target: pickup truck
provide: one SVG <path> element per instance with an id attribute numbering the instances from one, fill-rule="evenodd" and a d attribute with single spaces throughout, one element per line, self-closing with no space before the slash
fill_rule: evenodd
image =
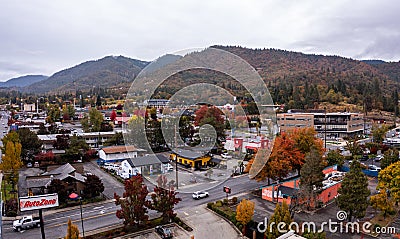
<path id="1" fill-rule="evenodd" d="M 38 217 L 28 216 L 24 216 L 24 217 L 18 220 L 13 221 L 13 227 L 14 231 L 19 231 L 29 229 L 29 228 L 40 227 L 40 218 Z"/>

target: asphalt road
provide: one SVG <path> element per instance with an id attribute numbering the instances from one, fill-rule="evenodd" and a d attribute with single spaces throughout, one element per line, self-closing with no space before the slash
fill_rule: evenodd
<path id="1" fill-rule="evenodd" d="M 263 185 L 262 183 L 258 183 L 245 176 L 228 179 L 225 183 L 209 191 L 210 197 L 199 200 L 193 200 L 191 194 L 185 193 L 178 194 L 183 200 L 176 206 L 176 210 L 184 212 L 185 208 L 189 208 L 209 202 L 224 198 L 226 195 L 223 191 L 223 186 L 229 186 L 232 190 L 230 197 L 237 195 L 246 193 L 253 189 Z M 122 225 L 122 221 L 115 217 L 115 213 L 118 208 L 113 202 L 107 202 L 100 205 L 87 205 L 83 207 L 84 228 L 86 232 L 105 227 L 118 224 Z M 82 233 L 79 207 L 72 210 L 48 214 L 48 211 L 44 213 L 44 218 L 46 238 L 58 238 L 66 236 L 67 222 L 69 217 L 77 225 Z M 40 229 L 36 228 L 20 232 L 14 232 L 12 228 L 12 221 L 3 221 L 3 239 L 10 239 L 41 238 Z M 150 216 L 155 216 L 156 212 L 150 212 Z M 33 213 L 37 213 L 35 210 Z"/>

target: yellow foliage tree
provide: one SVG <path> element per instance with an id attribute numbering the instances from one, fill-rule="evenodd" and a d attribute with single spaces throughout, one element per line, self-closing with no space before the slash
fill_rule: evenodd
<path id="1" fill-rule="evenodd" d="M 79 235 L 79 230 L 77 226 L 78 225 L 73 224 L 70 218 L 68 221 L 67 234 L 65 238 L 66 239 L 80 239 L 81 237 Z"/>
<path id="2" fill-rule="evenodd" d="M 386 218 L 387 214 L 394 210 L 393 206 L 393 202 L 388 197 L 386 190 L 381 190 L 378 194 L 371 196 L 370 201 L 371 204 L 374 209 L 379 209 L 381 212 L 384 218 Z"/>
<path id="3" fill-rule="evenodd" d="M 389 190 L 389 195 L 395 202 L 397 206 L 400 200 L 400 161 L 392 164 L 387 167 L 379 172 L 378 179 L 378 187 L 381 191 L 385 191 Z"/>
<path id="4" fill-rule="evenodd" d="M 23 164 L 20 157 L 21 155 L 21 151 L 22 145 L 18 142 L 8 141 L 5 148 L 6 149 L 3 156 L 2 157 L 2 161 L 0 164 L 0 170 L 2 170 L 3 171 L 5 176 L 5 180 L 11 182 L 15 186 L 18 181 L 19 169 L 21 168 Z"/>
<path id="5" fill-rule="evenodd" d="M 249 200 L 243 199 L 239 204 L 237 207 L 236 212 L 236 220 L 242 224 L 243 226 L 243 233 L 245 233 L 245 227 L 251 220 L 254 214 L 254 209 L 255 205 L 254 202 L 253 202 Z"/>

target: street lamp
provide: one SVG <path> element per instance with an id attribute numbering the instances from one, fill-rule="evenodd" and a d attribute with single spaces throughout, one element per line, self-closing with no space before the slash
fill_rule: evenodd
<path id="1" fill-rule="evenodd" d="M 82 232 L 84 238 L 85 236 L 84 227 L 83 223 L 82 210 L 82 199 L 80 195 L 79 197 L 79 195 L 75 193 L 71 193 L 69 196 L 70 199 L 76 201 L 74 200 L 79 200 L 80 204 L 80 210 L 81 220 Z"/>

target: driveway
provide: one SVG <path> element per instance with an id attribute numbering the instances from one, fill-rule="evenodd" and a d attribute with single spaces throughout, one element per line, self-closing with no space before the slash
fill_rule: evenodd
<path id="1" fill-rule="evenodd" d="M 99 177 L 102 181 L 105 189 L 104 190 L 103 194 L 105 195 L 107 199 L 113 199 L 114 197 L 114 193 L 115 191 L 118 195 L 122 196 L 122 195 L 124 191 L 124 185 L 113 177 L 113 176 L 105 172 L 97 165 L 95 161 L 90 161 L 92 162 L 86 162 L 84 165 L 84 170 L 93 174 Z"/>

